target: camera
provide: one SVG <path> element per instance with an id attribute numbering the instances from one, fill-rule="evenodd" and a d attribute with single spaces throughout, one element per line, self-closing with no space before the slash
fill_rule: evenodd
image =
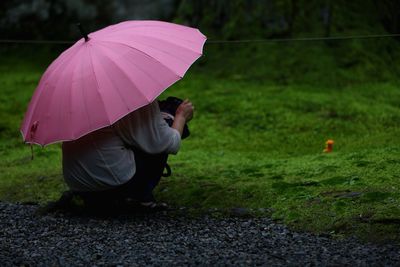
<path id="1" fill-rule="evenodd" d="M 160 108 L 161 114 L 164 119 L 170 127 L 172 126 L 176 112 L 176 111 L 179 106 L 183 101 L 182 99 L 175 97 L 169 97 L 165 100 L 159 100 L 158 103 Z M 190 134 L 187 124 L 185 124 L 183 130 L 183 132 L 181 138 L 183 139 L 187 138 Z"/>

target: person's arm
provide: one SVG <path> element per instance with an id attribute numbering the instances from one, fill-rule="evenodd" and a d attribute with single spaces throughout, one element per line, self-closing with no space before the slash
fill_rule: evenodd
<path id="1" fill-rule="evenodd" d="M 181 136 L 185 122 L 190 120 L 193 115 L 193 106 L 190 102 L 186 100 L 178 108 L 176 114 L 176 121 L 175 126 L 169 127 L 168 125 L 162 117 L 157 102 L 154 102 L 128 115 L 115 124 L 115 129 L 118 134 L 126 144 L 140 149 L 151 154 L 165 153 L 176 154 L 180 148 Z"/>
<path id="2" fill-rule="evenodd" d="M 182 136 L 184 125 L 188 122 L 193 118 L 194 108 L 193 104 L 187 99 L 177 108 L 177 109 L 172 127 L 173 128 L 177 130 L 180 134 Z"/>

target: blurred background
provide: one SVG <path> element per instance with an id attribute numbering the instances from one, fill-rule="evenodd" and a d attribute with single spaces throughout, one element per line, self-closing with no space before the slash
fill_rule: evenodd
<path id="1" fill-rule="evenodd" d="M 81 37 L 74 23 L 81 22 L 89 33 L 110 24 L 132 19 L 153 19 L 169 21 L 199 28 L 210 39 L 206 48 L 207 57 L 202 59 L 201 64 L 212 61 L 208 66 L 215 75 L 239 77 L 244 75 L 252 79 L 265 79 L 279 83 L 323 81 L 319 78 L 323 75 L 327 85 L 374 79 L 379 80 L 392 78 L 398 74 L 399 64 L 392 64 L 399 57 L 398 46 L 400 37 L 334 40 L 296 41 L 275 43 L 269 42 L 260 43 L 256 40 L 268 40 L 324 37 L 328 38 L 393 34 L 400 33 L 400 2 L 395 0 L 357 0 L 353 1 L 337 0 L 160 0 L 117 0 L 113 1 L 101 0 L 3 0 L 0 4 L 0 39 L 19 40 L 75 41 Z M 254 42 L 234 43 L 220 43 L 228 40 L 254 40 Z M 67 46 L 54 45 L 55 49 L 64 50 Z M 339 70 L 352 70 L 345 74 Z"/>
<path id="2" fill-rule="evenodd" d="M 399 2 L 394 0 L 369 0 L 365 1 L 325 0 L 198 0 L 117 0 L 113 1 L 101 0 L 71 0 L 67 1 L 57 0 L 3 0 L 0 5 L 1 9 L 0 29 L 2 38 L 19 39 L 73 39 L 78 37 L 72 21 L 81 22 L 89 28 L 94 30 L 112 23 L 130 19 L 155 19 L 178 22 L 195 27 L 199 27 L 212 38 L 225 39 L 258 37 L 262 38 L 316 35 L 323 36 L 329 36 L 343 33 L 376 34 L 385 32 L 392 33 L 398 33 L 400 29 L 400 22 Z"/>

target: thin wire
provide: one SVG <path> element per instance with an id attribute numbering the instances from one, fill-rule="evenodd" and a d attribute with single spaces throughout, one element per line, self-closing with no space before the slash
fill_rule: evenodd
<path id="1" fill-rule="evenodd" d="M 207 43 L 213 44 L 236 43 L 250 43 L 273 42 L 289 42 L 312 41 L 318 41 L 337 40 L 360 39 L 386 38 L 391 37 L 400 37 L 400 33 L 396 34 L 392 34 L 370 35 L 360 35 L 346 36 L 324 37 L 315 37 L 293 38 L 284 38 L 260 39 L 238 40 L 208 40 Z"/>
<path id="2" fill-rule="evenodd" d="M 73 44 L 74 42 L 75 41 L 59 40 L 26 40 L 8 39 L 0 39 L 0 43 L 6 43 L 25 44 Z"/>
<path id="3" fill-rule="evenodd" d="M 211 39 L 207 40 L 207 43 L 212 44 L 224 44 L 247 43 L 251 43 L 274 42 L 290 42 L 313 41 L 326 41 L 337 40 L 360 39 L 387 38 L 390 37 L 400 37 L 400 32 L 395 34 L 387 34 L 365 35 L 354 35 L 344 36 L 322 37 L 315 37 L 293 38 L 283 38 L 261 39 L 254 39 L 232 40 L 215 40 Z M 75 41 L 61 40 L 28 40 L 6 39 L 0 39 L 0 43 L 30 44 L 73 44 Z"/>

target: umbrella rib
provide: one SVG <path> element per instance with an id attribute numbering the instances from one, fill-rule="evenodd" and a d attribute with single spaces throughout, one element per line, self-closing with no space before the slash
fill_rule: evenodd
<path id="1" fill-rule="evenodd" d="M 158 80 L 151 76 L 138 65 L 134 62 L 130 61 L 127 62 L 129 62 L 137 67 L 140 71 L 153 80 L 161 87 L 163 87 L 163 86 Z M 156 61 L 165 67 L 180 78 L 182 78 L 181 77 L 163 64 L 150 56 L 148 54 L 144 53 L 145 54 L 153 60 Z M 114 65 L 118 67 L 125 76 L 129 77 L 123 69 L 119 68 L 118 64 L 116 64 L 114 60 L 110 58 L 109 58 L 113 63 Z M 140 94 L 146 99 L 149 101 L 152 101 L 152 99 L 148 99 L 146 95 L 144 95 L 139 89 Z M 127 78 L 136 86 L 134 87 L 138 88 L 134 82 L 131 79 Z M 109 49 L 106 45 L 105 47 L 108 49 Z M 127 46 L 131 48 L 133 47 Z M 100 43 L 99 43 L 100 45 L 102 44 Z M 111 51 L 115 52 L 112 50 L 111 50 Z M 135 50 L 137 50 L 136 48 Z"/>
<path id="2" fill-rule="evenodd" d="M 76 73 L 73 69 L 72 71 L 71 80 L 72 81 L 69 85 L 68 92 L 68 98 L 65 98 L 69 101 L 67 106 L 71 109 L 72 98 L 72 94 L 73 82 L 76 75 Z M 67 111 L 69 112 L 65 112 L 70 120 L 71 120 L 71 110 Z M 71 135 L 74 136 L 74 133 L 71 129 Z M 57 81 L 58 83 L 58 80 Z"/>
<path id="3" fill-rule="evenodd" d="M 181 28 L 186 31 L 198 31 L 198 29 L 187 26 L 183 26 L 183 25 L 176 24 L 169 22 L 163 22 L 163 24 L 156 23 L 158 24 L 156 25 L 154 25 L 155 24 L 150 22 L 152 21 L 146 21 L 150 24 L 146 25 L 142 25 L 144 24 L 138 25 L 132 25 L 132 27 L 139 28 L 153 27 L 154 28 L 165 28 L 169 29 L 178 27 Z M 153 25 L 151 25 L 152 23 Z"/>
<path id="4" fill-rule="evenodd" d="M 115 43 L 128 47 L 137 51 L 140 53 L 145 55 L 151 59 L 157 62 L 161 65 L 170 70 L 180 78 L 184 77 L 180 75 L 158 60 L 147 53 L 140 50 L 134 47 L 123 43 L 108 41 L 100 41 L 103 42 L 112 43 L 116 44 Z M 183 62 L 186 64 L 189 64 L 185 62 Z M 136 67 L 137 66 L 134 62 L 133 65 L 134 63 Z"/>
<path id="5" fill-rule="evenodd" d="M 52 99 L 54 96 L 56 90 L 59 90 L 57 85 L 60 80 L 62 76 L 63 75 L 59 75 L 57 78 L 51 85 L 53 85 L 54 86 L 50 86 L 50 84 L 46 82 L 48 86 L 47 86 L 40 91 L 40 94 L 37 101 L 34 104 L 32 116 L 30 119 L 31 121 L 33 117 L 34 118 L 37 113 L 37 107 L 39 103 L 41 98 L 40 97 L 43 93 L 47 93 L 49 98 Z M 60 64 L 58 67 L 58 69 L 61 65 L 64 66 L 64 69 L 70 66 L 70 65 L 72 61 L 73 60 L 68 61 L 64 64 Z M 50 116 L 48 109 L 41 112 L 43 113 L 47 115 L 43 118 L 49 118 Z M 80 53 L 78 52 L 71 57 L 71 59 L 75 57 Z M 49 91 L 49 87 L 53 89 L 50 91 Z M 51 103 L 54 101 L 48 101 Z M 46 91 L 45 89 L 46 87 Z"/>
<path id="6" fill-rule="evenodd" d="M 159 31 L 157 31 L 156 34 L 158 34 L 169 37 L 169 38 L 173 37 L 171 38 L 182 40 L 193 44 L 197 44 L 197 42 L 192 40 L 186 39 L 173 35 L 169 35 L 164 32 L 161 30 Z M 126 28 L 124 29 L 123 29 L 109 33 L 109 36 L 116 35 L 114 34 L 119 34 L 124 31 L 132 31 L 134 30 L 130 28 Z M 200 33 L 205 40 L 207 38 L 203 35 L 202 35 L 200 31 L 197 32 Z M 153 27 L 156 28 L 158 27 Z M 139 35 L 141 34 L 136 34 Z M 137 26 L 136 28 L 138 28 Z M 134 32 L 133 34 L 135 34 Z M 147 36 L 146 34 L 145 36 Z"/>
<path id="7" fill-rule="evenodd" d="M 163 39 L 159 38 L 156 37 L 158 36 L 152 36 L 148 35 L 138 34 L 132 33 L 133 35 L 146 37 L 151 39 L 160 40 L 170 44 L 178 46 L 180 48 L 182 48 L 190 51 L 194 53 L 199 55 L 200 57 L 202 54 L 202 52 L 200 52 L 185 46 L 183 46 L 179 44 L 171 42 L 168 40 Z M 180 39 L 187 41 L 191 43 L 197 44 L 196 42 L 192 42 L 188 40 L 184 39 Z M 204 43 L 206 40 L 207 39 L 204 39 Z M 167 36 L 166 34 L 165 36 Z"/>
<path id="8" fill-rule="evenodd" d="M 73 58 L 75 58 L 79 51 L 74 51 L 78 49 L 78 47 L 74 47 L 69 48 L 73 50 L 69 50 L 65 51 L 56 59 L 58 60 L 62 60 L 62 62 L 54 69 L 48 70 L 52 72 L 47 73 L 47 71 L 43 74 L 47 76 L 45 80 L 39 82 L 42 83 L 46 83 L 51 76 L 63 66 L 68 65 L 70 61 L 72 61 Z M 55 63 L 54 61 L 52 64 Z M 49 69 L 51 66 L 50 64 Z M 65 53 L 69 52 L 68 53 L 68 54 Z"/>
<path id="9" fill-rule="evenodd" d="M 71 82 L 69 86 L 68 94 L 69 92 L 68 100 L 69 102 L 67 106 L 69 106 L 70 110 L 67 113 L 70 120 L 71 118 L 71 111 L 72 95 L 72 85 L 73 83 Z M 72 73 L 71 80 L 72 82 L 73 81 L 75 76 L 75 72 L 73 71 Z M 71 135 L 73 136 L 74 134 L 72 130 L 71 131 Z"/>
<path id="10" fill-rule="evenodd" d="M 153 20 L 141 20 L 137 21 L 129 21 L 121 22 L 117 24 L 111 25 L 110 27 L 128 23 L 132 24 L 127 27 L 138 28 L 152 27 L 161 28 L 167 28 L 169 29 L 178 27 L 188 31 L 191 30 L 198 30 L 197 28 L 181 25 L 169 22 L 163 21 L 157 21 L 155 24 Z M 148 23 L 149 24 L 144 24 L 144 23 Z M 125 29 L 127 28 L 122 28 Z"/>
<path id="11" fill-rule="evenodd" d="M 125 35 L 140 36 L 156 40 L 160 40 L 166 42 L 166 43 L 178 46 L 179 48 L 183 48 L 197 54 L 202 55 L 202 53 L 191 48 L 184 46 L 182 46 L 182 44 L 172 42 L 168 40 L 160 38 L 157 38 L 157 36 L 149 35 L 148 35 L 141 33 L 130 32 Z M 178 39 L 185 41 L 186 41 L 192 44 L 198 44 L 197 42 L 193 42 L 189 40 L 180 38 L 179 37 L 173 38 Z M 163 34 L 164 36 L 171 37 L 171 36 L 164 34 Z M 117 35 L 115 34 L 110 34 L 110 36 Z M 204 39 L 204 43 L 206 40 L 207 39 Z M 160 34 L 162 34 L 161 32 Z"/>
<path id="12" fill-rule="evenodd" d="M 207 37 L 201 33 L 199 29 L 187 26 L 185 26 L 168 22 L 163 22 L 161 25 L 160 23 L 154 24 L 151 20 L 143 21 L 144 20 L 138 22 L 145 22 L 150 23 L 146 25 L 135 23 L 131 23 L 137 21 L 131 21 L 130 25 L 121 25 L 123 24 L 127 24 L 127 22 L 123 22 L 109 26 L 97 32 L 96 33 L 104 31 L 105 32 L 120 32 L 122 31 L 134 29 L 135 30 L 139 28 L 147 28 L 166 29 L 178 31 L 183 31 L 187 32 L 200 34 L 202 36 Z"/>
<path id="13" fill-rule="evenodd" d="M 91 119 L 90 121 L 90 117 L 87 107 L 86 102 L 87 100 L 85 96 L 85 90 L 86 92 L 85 88 L 82 88 L 81 86 L 82 99 L 84 103 L 84 105 L 83 103 L 84 109 L 86 113 L 87 120 L 89 124 L 89 128 L 92 128 L 92 124 L 93 126 Z M 89 59 L 90 57 L 90 51 L 88 48 L 89 52 L 86 53 L 89 53 Z M 98 80 L 95 77 L 96 81 Z M 80 78 L 83 79 L 83 77 Z"/>
<path id="14" fill-rule="evenodd" d="M 41 97 L 41 95 L 47 91 L 48 89 L 48 80 L 50 76 L 50 73 L 46 79 L 47 80 L 41 81 L 39 83 L 41 86 L 43 83 L 43 86 L 38 93 L 38 95 L 39 96 L 35 97 L 35 102 L 31 102 L 29 105 L 28 110 L 32 110 L 31 116 L 29 118 L 28 117 L 26 121 L 29 121 L 28 125 L 30 125 L 32 118 L 34 118 L 37 112 L 37 106 L 40 101 Z M 71 61 L 66 61 L 66 63 L 64 64 L 59 64 L 55 70 L 52 70 L 52 74 L 62 66 L 67 66 L 69 65 Z M 71 53 L 71 55 L 69 58 L 69 60 L 73 59 L 78 53 Z M 60 78 L 61 77 L 58 77 L 53 84 L 55 88 L 58 82 Z"/>
<path id="15" fill-rule="evenodd" d="M 125 72 L 125 71 L 118 66 L 112 58 L 108 57 L 107 57 L 117 68 L 121 70 L 121 74 L 122 72 L 132 83 L 136 88 L 138 88 L 137 86 L 129 77 Z M 117 86 L 115 86 L 116 90 L 117 91 L 120 98 L 125 105 L 125 106 L 129 112 L 130 110 L 131 112 L 131 108 L 125 100 L 125 99 L 120 92 Z M 139 91 L 140 93 L 144 98 L 144 99 L 148 100 L 147 98 L 143 93 Z M 111 78 L 110 80 L 113 85 L 114 83 Z M 111 121 L 110 119 L 110 123 L 113 123 L 112 119 Z M 101 45 L 101 43 L 97 43 L 100 45 Z M 114 52 L 113 50 L 110 51 Z M 107 49 L 109 48 L 107 47 L 106 47 Z M 106 70 L 105 72 L 107 73 Z"/>
<path id="16" fill-rule="evenodd" d="M 145 43 L 135 40 L 133 41 L 136 42 L 142 45 L 150 47 L 163 53 L 171 56 L 186 64 L 190 65 L 192 64 L 191 62 L 187 62 L 181 58 L 178 57 L 166 51 Z M 166 41 L 167 43 L 175 45 L 179 47 L 190 51 L 196 54 L 200 55 L 202 55 L 198 53 L 193 51 L 194 50 L 188 49 L 186 48 Z M 104 42 L 108 42 L 120 44 L 127 45 L 118 41 L 114 41 L 108 40 L 110 41 L 102 41 Z M 129 45 L 127 46 L 131 47 L 148 55 L 148 54 L 140 50 Z M 165 40 L 149 37 L 152 39 L 160 40 L 164 41 Z"/>
<path id="17" fill-rule="evenodd" d="M 92 54 L 90 48 L 89 50 L 89 55 L 91 67 L 94 79 L 95 79 L 97 86 L 98 89 L 100 89 L 99 83 L 95 72 L 94 69 L 93 59 Z M 105 113 L 107 116 L 109 123 L 111 124 L 112 119 L 111 121 L 109 114 L 108 115 L 106 105 L 105 103 L 102 95 L 99 90 L 96 90 L 99 95 L 101 101 L 103 105 L 103 109 Z"/>

